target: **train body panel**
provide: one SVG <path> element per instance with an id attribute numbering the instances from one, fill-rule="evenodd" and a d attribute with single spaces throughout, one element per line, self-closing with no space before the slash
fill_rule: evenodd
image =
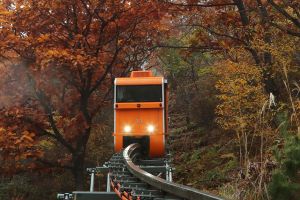
<path id="1" fill-rule="evenodd" d="M 165 135 L 167 128 L 167 116 L 166 112 L 167 102 L 165 101 L 166 91 L 166 85 L 163 77 L 153 77 L 150 71 L 138 71 L 132 73 L 130 78 L 116 78 L 115 82 L 114 109 L 114 141 L 115 151 L 118 152 L 132 143 L 140 143 L 144 148 L 144 153 L 149 155 L 151 157 L 163 157 L 165 152 Z"/>
<path id="2" fill-rule="evenodd" d="M 129 136 L 136 135 L 148 135 L 152 133 L 152 132 L 147 131 L 149 126 L 153 126 L 155 132 L 153 131 L 155 133 L 163 133 L 162 116 L 162 108 L 144 108 L 142 103 L 140 108 L 135 108 L 122 109 L 116 108 L 117 112 L 116 119 L 116 132 L 119 133 L 123 133 L 123 135 L 127 135 Z M 129 127 L 130 131 L 126 132 L 123 130 L 127 127 Z M 138 105 L 135 102 L 135 107 Z"/>

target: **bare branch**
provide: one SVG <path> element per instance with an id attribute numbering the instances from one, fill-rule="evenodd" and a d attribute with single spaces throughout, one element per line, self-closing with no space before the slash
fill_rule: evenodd
<path id="1" fill-rule="evenodd" d="M 63 145 L 71 152 L 74 152 L 74 149 L 71 144 L 70 144 L 65 140 L 63 136 L 58 129 L 55 122 L 53 115 L 52 109 L 50 104 L 47 99 L 45 94 L 42 91 L 38 90 L 37 90 L 35 81 L 27 72 L 27 76 L 35 92 L 37 98 L 43 108 L 45 112 L 48 116 L 48 120 L 52 129 L 54 133 L 54 135 L 52 134 L 48 134 L 50 136 L 54 138 Z M 48 133 L 47 132 L 43 132 L 46 134 Z"/>
<path id="2" fill-rule="evenodd" d="M 155 48 L 163 48 L 184 49 L 199 50 L 203 50 L 207 51 L 214 50 L 224 50 L 223 48 L 216 46 L 183 46 L 167 45 L 159 45 L 152 47 Z"/>
<path id="3" fill-rule="evenodd" d="M 204 3 L 192 4 L 176 3 L 168 1 L 165 3 L 177 6 L 192 7 L 218 7 L 228 6 L 232 6 L 236 5 L 236 4 L 232 2 L 224 3 Z"/>
<path id="4" fill-rule="evenodd" d="M 300 21 L 296 18 L 292 16 L 284 9 L 277 4 L 272 0 L 268 0 L 269 3 L 280 13 L 284 16 L 295 25 L 296 25 L 296 27 L 300 29 Z"/>
<path id="5" fill-rule="evenodd" d="M 300 32 L 296 32 L 292 30 L 288 29 L 285 27 L 283 27 L 273 22 L 269 22 L 270 24 L 271 25 L 276 28 L 282 31 L 283 32 L 293 36 L 300 37 Z"/>

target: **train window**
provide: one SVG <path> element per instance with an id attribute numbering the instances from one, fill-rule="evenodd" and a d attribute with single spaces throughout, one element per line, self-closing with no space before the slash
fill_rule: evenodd
<path id="1" fill-rule="evenodd" d="M 127 86 L 117 86 L 116 96 L 116 102 L 161 102 L 162 100 L 162 86 L 160 85 L 131 85 Z"/>

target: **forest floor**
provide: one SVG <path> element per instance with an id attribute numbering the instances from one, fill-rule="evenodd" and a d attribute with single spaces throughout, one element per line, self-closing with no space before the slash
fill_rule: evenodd
<path id="1" fill-rule="evenodd" d="M 229 135 L 234 133 L 225 133 L 216 128 L 212 128 L 212 129 L 200 127 L 194 124 L 186 125 L 185 120 L 178 115 L 173 118 L 175 118 L 170 127 L 170 134 L 168 138 L 168 149 L 172 156 L 172 163 L 175 168 L 174 175 L 174 181 L 186 185 L 221 196 L 227 196 L 235 191 L 228 191 L 232 189 L 230 186 L 233 181 L 237 180 L 239 172 L 238 156 L 232 152 L 238 152 L 231 135 Z"/>

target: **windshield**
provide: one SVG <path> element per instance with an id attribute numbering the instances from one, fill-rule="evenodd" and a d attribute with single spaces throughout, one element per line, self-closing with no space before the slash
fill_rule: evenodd
<path id="1" fill-rule="evenodd" d="M 116 96 L 116 102 L 162 102 L 162 86 L 160 85 L 134 85 L 126 86 L 120 85 L 122 86 L 117 86 Z"/>

